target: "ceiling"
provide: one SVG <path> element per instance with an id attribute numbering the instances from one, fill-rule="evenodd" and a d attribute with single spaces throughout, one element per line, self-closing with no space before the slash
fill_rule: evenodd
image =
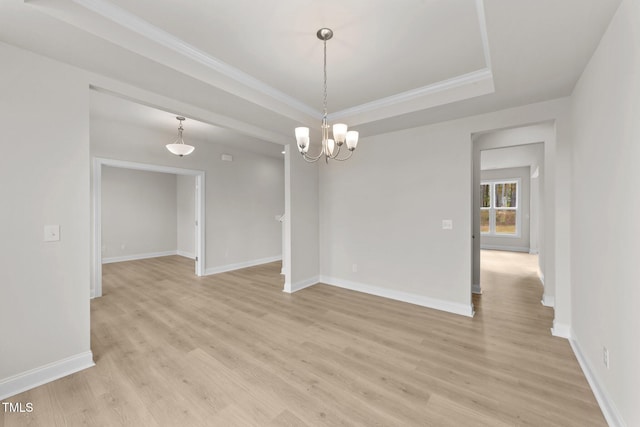
<path id="1" fill-rule="evenodd" d="M 96 87 L 105 93 L 92 98 L 92 114 L 107 117 L 110 109 L 128 110 L 117 118 L 151 127 L 178 113 L 215 127 L 230 142 L 249 146 L 265 141 L 283 145 L 293 140 L 293 128 L 301 124 L 318 129 L 322 100 L 322 43 L 314 35 L 320 27 L 332 27 L 335 36 L 327 42 L 329 121 L 341 120 L 365 136 L 569 95 L 621 0 L 280 0 L 271 3 L 252 0 L 193 0 L 187 3 L 168 0 L 3 0 L 0 4 L 0 40 L 76 66 L 193 108 L 194 114 L 110 88 Z M 112 104 L 133 102 L 147 106 L 128 108 Z M 165 115 L 149 113 L 152 108 L 164 111 Z"/>

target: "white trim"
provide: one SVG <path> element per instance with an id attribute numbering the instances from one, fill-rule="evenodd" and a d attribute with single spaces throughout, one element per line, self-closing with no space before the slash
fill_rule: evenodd
<path id="1" fill-rule="evenodd" d="M 0 400 L 10 397 L 44 384 L 91 367 L 95 365 L 91 351 L 87 351 L 82 353 L 59 360 L 21 373 L 4 379 L 0 380 Z"/>
<path id="2" fill-rule="evenodd" d="M 195 250 L 198 260 L 195 264 L 195 275 L 200 276 L 206 275 L 204 262 L 206 249 L 205 240 L 205 224 L 206 220 L 205 209 L 205 171 L 195 170 L 112 159 L 93 157 L 93 233 L 93 246 L 91 286 L 91 298 L 102 296 L 102 246 L 101 241 L 102 217 L 101 213 L 102 205 L 101 189 L 102 185 L 102 166 L 106 166 L 137 170 L 168 173 L 179 175 L 195 176 L 196 188 L 195 208 L 197 225 Z"/>
<path id="3" fill-rule="evenodd" d="M 543 294 L 542 301 L 541 299 L 541 304 L 546 307 L 554 307 L 555 305 L 555 297 L 550 295 Z"/>
<path id="4" fill-rule="evenodd" d="M 308 278 L 297 282 L 293 284 L 287 288 L 283 289 L 283 292 L 288 293 L 294 293 L 301 290 L 312 286 L 320 282 L 319 276 L 313 276 L 315 277 Z"/>
<path id="5" fill-rule="evenodd" d="M 191 259 L 195 260 L 196 256 L 195 253 L 178 250 L 176 252 L 177 255 Z"/>
<path id="6" fill-rule="evenodd" d="M 488 250 L 507 251 L 529 253 L 529 248 L 525 247 L 512 246 L 492 245 L 481 245 L 481 250 Z M 517 238 L 517 236 L 498 236 L 494 235 L 490 237 L 508 237 Z M 481 235 L 485 237 L 485 234 Z"/>
<path id="7" fill-rule="evenodd" d="M 598 380 L 586 357 L 585 357 L 580 344 L 573 331 L 571 331 L 572 338 L 568 339 L 573 351 L 597 401 L 604 416 L 609 426 L 617 426 L 622 427 L 627 426 L 625 422 L 617 408 L 613 399 L 611 399 L 603 386 Z"/>
<path id="8" fill-rule="evenodd" d="M 232 271 L 255 266 L 282 260 L 282 255 L 277 256 L 258 259 L 237 263 L 214 267 L 206 269 L 205 275 L 212 275 L 220 273 Z"/>
<path id="9" fill-rule="evenodd" d="M 426 97 L 433 94 L 450 90 L 465 86 L 471 86 L 486 80 L 491 80 L 493 83 L 493 76 L 490 68 L 483 68 L 478 70 L 462 75 L 447 79 L 425 86 L 403 92 L 362 104 L 358 105 L 335 112 L 327 116 L 329 121 L 345 118 L 355 115 L 364 113 L 408 102 L 418 98 Z"/>
<path id="10" fill-rule="evenodd" d="M 437 299 L 406 292 L 393 290 L 376 286 L 354 282 L 337 278 L 324 276 L 320 276 L 320 283 L 360 292 L 409 303 L 425 307 L 470 317 L 474 316 L 473 304 L 468 305 Z"/>
<path id="11" fill-rule="evenodd" d="M 290 144 L 288 144 L 283 147 L 285 152 L 284 159 L 284 204 L 283 227 L 283 243 L 282 247 L 283 255 L 282 267 L 284 275 L 283 291 L 290 293 L 292 288 L 291 283 L 292 271 L 291 266 L 292 262 L 292 253 L 291 248 L 292 244 L 291 237 L 292 236 L 290 215 L 291 209 L 291 185 L 292 181 L 291 176 L 292 148 Z"/>
<path id="12" fill-rule="evenodd" d="M 485 61 L 485 65 L 490 71 L 492 68 L 489 44 L 488 40 L 488 36 L 486 24 L 486 19 L 484 7 L 483 0 L 476 0 L 476 7 L 478 18 L 479 28 L 482 41 L 484 57 Z"/>
<path id="13" fill-rule="evenodd" d="M 475 294 L 481 295 L 482 293 L 481 285 L 479 283 L 477 284 L 472 284 L 472 293 Z"/>
<path id="14" fill-rule="evenodd" d="M 106 0 L 72 0 L 77 4 L 128 30 L 132 31 L 157 44 L 173 51 L 249 88 L 265 95 L 317 120 L 321 119 L 321 113 L 303 102 L 205 52 L 143 19 Z M 435 93 L 451 90 L 466 86 L 477 87 L 478 83 L 489 80 L 493 91 L 493 80 L 484 8 L 482 0 L 476 0 L 476 7 L 485 67 L 475 71 L 448 79 L 426 86 L 342 110 L 328 116 L 331 120 L 395 105 L 431 95 Z"/>
<path id="15" fill-rule="evenodd" d="M 98 297 L 102 295 L 102 236 L 101 228 L 102 218 L 101 212 L 102 189 L 102 172 L 101 174 L 102 164 L 98 158 L 94 158 L 92 171 L 93 179 L 93 192 L 92 196 L 93 220 L 93 231 L 92 235 L 93 239 L 93 251 L 91 263 L 92 270 L 92 274 L 90 282 L 90 298 Z"/>
<path id="16" fill-rule="evenodd" d="M 554 336 L 569 339 L 571 338 L 571 329 L 570 325 L 566 324 L 559 323 L 554 320 L 553 325 L 551 329 L 551 334 Z"/>
<path id="17" fill-rule="evenodd" d="M 174 250 L 172 251 L 168 251 L 149 253 L 135 254 L 120 256 L 106 258 L 102 258 L 102 264 L 105 264 L 121 262 L 137 260 L 154 258 L 167 256 L 178 255 L 178 251 Z"/>

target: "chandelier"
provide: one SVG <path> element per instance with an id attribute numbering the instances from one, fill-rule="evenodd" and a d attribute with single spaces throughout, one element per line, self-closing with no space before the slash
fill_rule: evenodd
<path id="1" fill-rule="evenodd" d="M 178 115 L 176 118 L 180 123 L 178 129 L 178 137 L 175 142 L 166 145 L 166 148 L 173 154 L 182 157 L 188 155 L 194 151 L 194 147 L 190 145 L 184 143 L 183 136 L 183 129 L 182 122 L 187 119 Z"/>
<path id="2" fill-rule="evenodd" d="M 317 31 L 317 38 L 322 40 L 324 45 L 324 82 L 323 115 L 321 128 L 322 134 L 321 152 L 316 156 L 308 154 L 310 142 L 308 127 L 299 127 L 295 128 L 295 134 L 298 148 L 304 159 L 309 162 L 315 162 L 324 156 L 326 163 L 330 159 L 341 161 L 349 159 L 356 148 L 359 135 L 357 131 L 348 131 L 348 126 L 345 124 L 333 124 L 333 139 L 329 138 L 329 131 L 330 127 L 327 120 L 327 49 L 326 47 L 327 41 L 333 37 L 333 31 L 328 28 L 322 28 Z M 345 156 L 340 157 L 341 149 L 345 143 L 349 153 Z"/>

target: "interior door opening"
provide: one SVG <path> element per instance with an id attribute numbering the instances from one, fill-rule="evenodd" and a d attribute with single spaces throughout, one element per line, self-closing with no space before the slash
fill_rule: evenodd
<path id="1" fill-rule="evenodd" d="M 107 159 L 95 158 L 93 166 L 93 229 L 91 298 L 102 296 L 102 264 L 109 261 L 116 262 L 120 260 L 135 259 L 136 255 L 124 255 L 112 257 L 104 257 L 109 248 L 103 245 L 103 175 L 106 168 L 114 168 L 123 170 L 136 171 L 156 172 L 175 176 L 175 189 L 179 186 L 191 186 L 192 191 L 178 192 L 176 196 L 176 210 L 179 206 L 177 198 L 182 194 L 180 202 L 191 204 L 183 213 L 186 217 L 182 218 L 179 224 L 176 219 L 176 228 L 182 224 L 185 229 L 181 241 L 176 241 L 175 249 L 165 252 L 155 252 L 138 248 L 138 259 L 146 257 L 160 256 L 174 254 L 194 259 L 194 271 L 197 276 L 203 276 L 205 272 L 204 258 L 205 254 L 204 234 L 205 226 L 204 205 L 205 207 L 204 171 L 193 170 Z M 127 243 L 123 240 L 117 240 L 120 247 L 114 248 L 125 253 Z M 176 218 L 180 216 L 180 212 L 176 212 Z M 139 194 L 144 197 L 149 195 Z M 149 220 L 153 218 L 151 213 Z M 163 234 L 161 229 L 158 233 Z"/>

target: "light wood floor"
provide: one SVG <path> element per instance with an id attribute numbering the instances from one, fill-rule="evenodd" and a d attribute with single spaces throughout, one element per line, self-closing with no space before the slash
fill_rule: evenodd
<path id="1" fill-rule="evenodd" d="M 484 295 L 473 298 L 477 313 L 473 319 L 318 284 L 292 295 L 283 293 L 279 262 L 204 278 L 193 277 L 193 263 L 179 256 L 104 265 L 104 296 L 91 302 L 92 346 L 97 366 L 6 400 L 33 403 L 33 414 L 0 414 L 0 426 L 102 426 L 305 426 L 327 425 L 458 426 L 602 426 L 606 424 L 567 341 L 550 335 L 553 311 L 540 305 L 542 290 L 535 273 L 535 258 L 524 253 L 482 252 Z"/>

